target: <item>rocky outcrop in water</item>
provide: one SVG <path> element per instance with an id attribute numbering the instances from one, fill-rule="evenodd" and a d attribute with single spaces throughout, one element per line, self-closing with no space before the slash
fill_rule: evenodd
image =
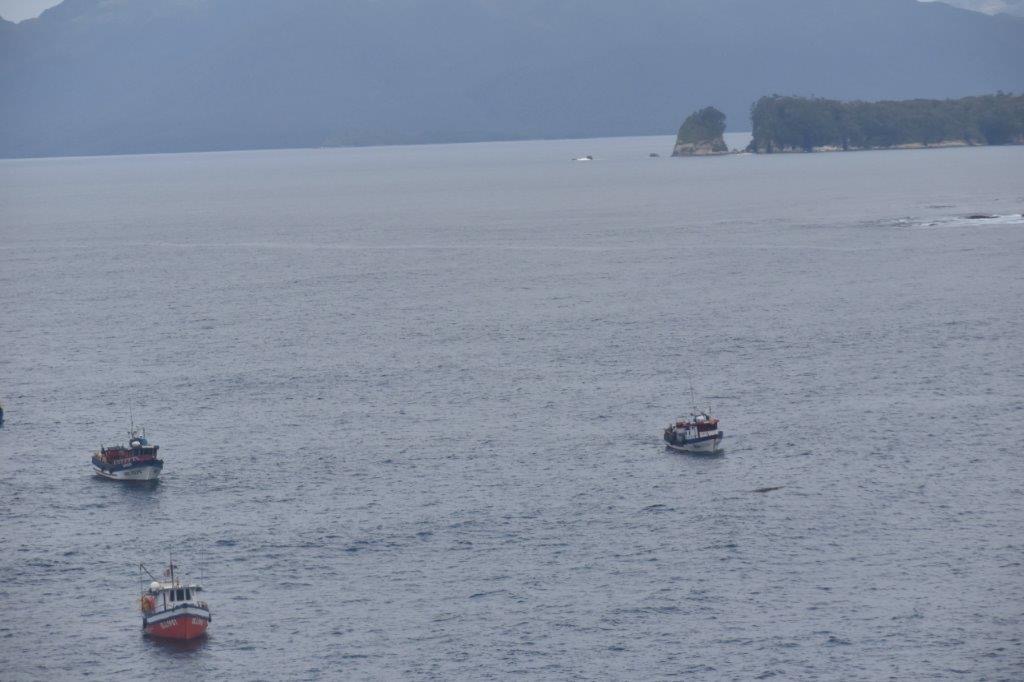
<path id="1" fill-rule="evenodd" d="M 728 153 L 728 147 L 724 141 L 725 121 L 726 117 L 722 112 L 713 107 L 707 107 L 692 114 L 687 118 L 679 130 L 672 156 L 676 157 L 687 156 L 703 156 L 716 155 Z"/>

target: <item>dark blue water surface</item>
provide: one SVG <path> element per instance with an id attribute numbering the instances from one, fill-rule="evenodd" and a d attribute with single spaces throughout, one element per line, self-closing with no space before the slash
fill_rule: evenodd
<path id="1" fill-rule="evenodd" d="M 8 420 L 0 435 L 0 660 L 3 679 L 671 679 L 1020 679 L 1024 674 L 1024 147 L 693 159 L 647 158 L 671 148 L 670 138 L 633 139 L 6 161 L 0 163 L 0 389 Z M 203 577 L 214 618 L 208 639 L 188 648 L 163 645 L 141 637 L 136 564 L 158 568 L 171 552 L 184 571 Z M 125 487 L 90 475 L 89 451 L 122 438 L 130 406 L 167 461 L 157 488 Z M 718 459 L 669 454 L 658 439 L 665 424 L 688 408 L 691 377 L 699 401 L 721 417 L 728 451 Z"/>

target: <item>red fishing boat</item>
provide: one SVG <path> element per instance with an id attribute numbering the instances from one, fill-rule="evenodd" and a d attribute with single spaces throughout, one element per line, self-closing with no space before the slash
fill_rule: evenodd
<path id="1" fill-rule="evenodd" d="M 172 561 L 164 573 L 165 580 L 156 579 L 145 567 L 140 564 L 140 570 L 145 572 L 153 580 L 142 592 L 140 599 L 140 607 L 143 614 L 142 626 L 145 634 L 154 637 L 181 640 L 191 640 L 204 635 L 212 619 L 207 603 L 198 599 L 198 595 L 202 590 L 201 586 L 188 580 L 181 580 L 175 573 L 176 566 Z"/>

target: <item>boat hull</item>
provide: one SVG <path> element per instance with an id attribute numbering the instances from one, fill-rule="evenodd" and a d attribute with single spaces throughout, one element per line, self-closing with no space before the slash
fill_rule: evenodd
<path id="1" fill-rule="evenodd" d="M 94 463 L 93 466 L 95 474 L 101 477 L 112 480 L 134 482 L 142 482 L 156 480 L 159 476 L 162 470 L 162 462 L 132 466 L 128 468 L 115 469 L 108 469 Z"/>
<path id="2" fill-rule="evenodd" d="M 685 441 L 686 442 L 673 442 L 666 440 L 666 446 L 675 451 L 694 454 L 717 454 L 722 451 L 721 445 L 725 435 L 720 432 L 713 436 Z"/>
<path id="3" fill-rule="evenodd" d="M 157 616 L 143 620 L 143 628 L 146 635 L 163 639 L 188 640 L 197 638 L 205 635 L 211 619 L 208 612 L 203 613 L 201 609 L 190 608 L 182 612 L 165 616 Z"/>

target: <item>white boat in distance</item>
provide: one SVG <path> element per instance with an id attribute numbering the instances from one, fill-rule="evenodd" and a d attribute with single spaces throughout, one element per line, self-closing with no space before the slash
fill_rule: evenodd
<path id="1" fill-rule="evenodd" d="M 707 412 L 695 412 L 687 419 L 680 419 L 668 425 L 664 431 L 664 439 L 668 447 L 676 451 L 699 454 L 718 454 L 721 450 L 721 444 L 725 434 L 719 429 L 719 420 L 710 416 Z"/>

